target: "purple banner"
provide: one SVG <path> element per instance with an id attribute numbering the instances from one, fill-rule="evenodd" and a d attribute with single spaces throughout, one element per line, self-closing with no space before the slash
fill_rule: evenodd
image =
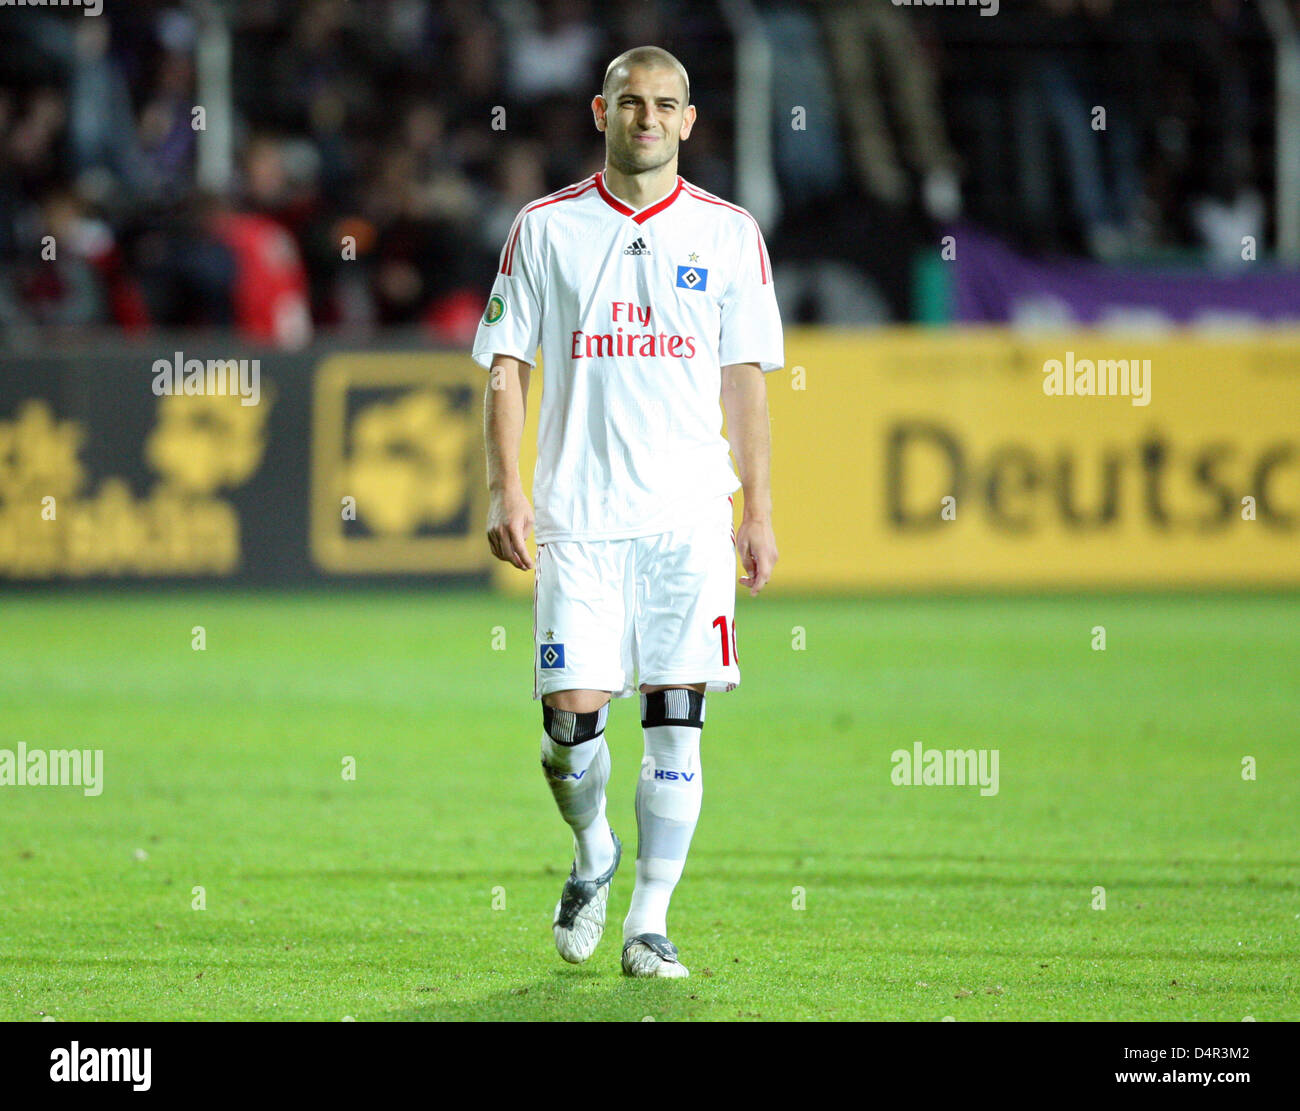
<path id="1" fill-rule="evenodd" d="M 989 235 L 966 227 L 951 233 L 955 240 L 953 311 L 955 321 L 1037 327 L 1095 326 L 1155 330 L 1181 325 L 1230 329 L 1300 323 L 1300 271 L 1282 269 L 1257 262 L 1244 262 L 1231 272 L 1200 269 L 1152 269 L 1070 260 L 1033 260 L 1020 256 Z"/>

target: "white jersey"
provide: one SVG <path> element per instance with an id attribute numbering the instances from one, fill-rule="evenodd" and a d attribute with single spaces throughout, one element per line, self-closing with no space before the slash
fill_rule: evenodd
<path id="1" fill-rule="evenodd" d="M 473 359 L 487 369 L 496 353 L 534 364 L 540 343 L 544 372 L 533 495 L 536 542 L 621 539 L 658 534 L 684 523 L 739 487 L 722 429 L 721 366 L 754 362 L 766 373 L 784 365 L 783 337 L 765 242 L 750 213 L 678 178 L 669 195 L 637 212 L 611 194 L 599 173 L 522 208 L 502 250 L 498 275 L 473 345 Z"/>

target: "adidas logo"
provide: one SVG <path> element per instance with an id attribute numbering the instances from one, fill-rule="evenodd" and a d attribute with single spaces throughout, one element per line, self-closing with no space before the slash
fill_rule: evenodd
<path id="1" fill-rule="evenodd" d="M 646 245 L 643 239 L 639 237 L 623 251 L 625 255 L 652 255 L 651 251 Z"/>

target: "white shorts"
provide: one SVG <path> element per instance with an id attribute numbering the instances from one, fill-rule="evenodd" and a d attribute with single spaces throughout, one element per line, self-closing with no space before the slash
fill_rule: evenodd
<path id="1" fill-rule="evenodd" d="M 724 496 L 693 520 L 662 534 L 622 540 L 550 542 L 538 545 L 534 598 L 534 699 L 566 689 L 604 690 L 619 698 L 637 695 L 640 685 L 705 683 L 708 692 L 732 691 L 739 683 L 734 621 L 737 568 L 730 496 Z"/>

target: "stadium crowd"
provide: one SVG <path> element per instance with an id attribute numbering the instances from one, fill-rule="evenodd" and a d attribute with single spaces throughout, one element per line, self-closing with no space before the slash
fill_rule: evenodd
<path id="1" fill-rule="evenodd" d="M 136 332 L 168 327 L 234 326 L 249 337 L 292 345 L 321 330 L 419 326 L 435 339 L 462 344 L 479 316 L 510 221 L 523 203 L 601 168 L 604 148 L 587 109 L 608 58 L 630 45 L 655 42 L 673 50 L 688 68 L 701 118 L 682 156 L 682 173 L 706 189 L 734 198 L 735 40 L 716 0 L 601 5 L 589 0 L 238 0 L 201 6 L 166 0 L 109 1 L 98 19 L 74 9 L 0 6 L 0 325 L 9 338 L 105 324 Z M 898 5 L 889 0 L 754 0 L 773 51 L 773 166 L 782 207 L 768 235 L 789 317 L 843 322 L 910 318 L 908 259 L 943 223 L 968 218 L 1024 250 L 1069 252 L 1109 261 L 1177 251 L 1204 261 L 1271 226 L 1273 51 L 1254 4 L 1239 0 L 1001 0 L 995 19 L 971 9 Z M 228 189 L 199 188 L 196 105 L 214 122 L 198 88 L 202 11 L 230 24 L 235 173 Z M 793 107 L 804 108 L 804 126 L 789 125 Z"/>

